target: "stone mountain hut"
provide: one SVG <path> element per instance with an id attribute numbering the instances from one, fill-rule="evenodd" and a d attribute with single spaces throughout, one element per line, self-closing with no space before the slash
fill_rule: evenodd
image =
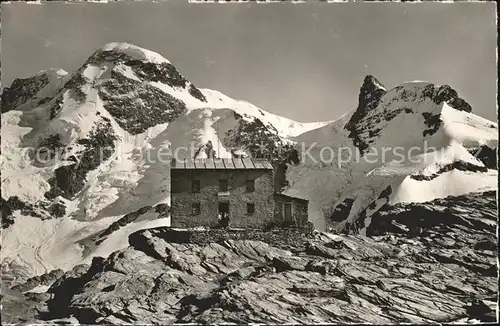
<path id="1" fill-rule="evenodd" d="M 198 159 L 182 161 L 172 160 L 171 167 L 171 226 L 180 228 L 229 226 L 235 228 L 263 228 L 273 225 L 280 224 L 299 227 L 308 227 L 308 201 L 303 199 L 288 196 L 275 192 L 274 181 L 274 170 L 269 161 L 265 160 L 245 158 L 234 158 L 232 159 Z M 228 217 L 227 225 L 221 225 L 220 216 Z"/>

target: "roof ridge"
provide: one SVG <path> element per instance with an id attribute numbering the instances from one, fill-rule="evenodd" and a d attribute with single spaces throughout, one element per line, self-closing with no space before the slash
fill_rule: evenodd
<path id="1" fill-rule="evenodd" d="M 224 169 L 229 170 L 243 170 L 241 169 L 267 170 L 274 169 L 270 161 L 266 159 L 242 158 L 233 158 L 186 158 L 182 160 L 172 158 L 170 168 L 173 169 L 216 169 L 220 170 Z"/>

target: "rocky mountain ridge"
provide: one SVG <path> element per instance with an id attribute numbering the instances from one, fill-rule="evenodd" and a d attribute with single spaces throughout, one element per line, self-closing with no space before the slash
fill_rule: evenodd
<path id="1" fill-rule="evenodd" d="M 326 217 L 326 226 L 338 232 L 350 227 L 352 232 L 367 232 L 374 214 L 386 204 L 393 205 L 429 202 L 436 199 L 498 190 L 496 154 L 498 141 L 498 124 L 473 114 L 471 106 L 458 96 L 457 92 L 448 85 L 438 85 L 426 82 L 409 82 L 387 89 L 374 76 L 367 76 L 360 90 L 358 108 L 331 124 L 298 136 L 293 140 L 306 143 L 307 160 L 296 166 L 292 166 L 287 176 L 291 193 L 307 193 L 311 203 L 320 214 Z"/>
<path id="2" fill-rule="evenodd" d="M 171 156 L 179 149 L 180 158 L 211 155 L 205 151 L 195 152 L 210 143 L 218 157 L 225 158 L 241 155 L 274 158 L 273 162 L 279 170 L 279 183 L 285 185 L 284 174 L 286 163 L 296 161 L 296 151 L 286 138 L 329 122 L 301 123 L 266 112 L 245 101 L 236 100 L 216 91 L 197 88 L 166 59 L 157 53 L 127 43 L 110 43 L 97 50 L 75 72 L 67 73 L 61 70 L 44 71 L 31 78 L 17 80 L 3 91 L 4 110 L 2 114 L 2 152 L 9 154 L 2 159 L 2 226 L 5 231 L 3 240 L 6 244 L 6 257 L 2 263 L 4 274 L 17 274 L 21 281 L 47 271 L 47 266 L 68 269 L 79 260 L 87 259 L 86 254 L 96 243 L 81 247 L 85 239 L 93 239 L 119 221 L 130 221 L 95 248 L 109 254 L 117 248 L 115 242 L 125 247 L 127 242 L 118 239 L 146 226 L 169 225 L 169 216 L 147 211 L 137 219 L 130 219 L 134 212 L 169 204 L 170 196 L 169 167 Z M 21 241 L 26 224 L 41 226 L 32 230 L 35 236 Z M 56 239 L 64 239 L 66 246 L 61 246 Z M 73 257 L 65 262 L 57 257 Z"/>
<path id="3" fill-rule="evenodd" d="M 55 70 L 16 82 L 2 94 L 2 154 L 2 195 L 2 284 L 6 289 L 4 316 L 14 321 L 48 322 L 99 323 L 214 323 L 229 322 L 392 323 L 469 322 L 494 320 L 497 281 L 496 262 L 497 124 L 473 114 L 470 107 L 451 87 L 412 81 L 387 90 L 375 77 L 367 75 L 360 90 L 358 109 L 332 122 L 300 123 L 264 111 L 247 102 L 234 100 L 216 91 L 197 88 L 163 56 L 130 44 L 111 43 L 96 51 L 76 72 L 70 74 Z M 310 219 L 325 217 L 330 233 L 316 232 L 309 234 L 291 230 L 226 230 L 182 231 L 169 229 L 170 182 L 168 172 L 170 160 L 147 160 L 148 155 L 155 157 L 165 149 L 172 151 L 191 145 L 184 157 L 232 157 L 236 155 L 270 158 L 279 173 L 278 184 L 285 193 L 310 199 Z M 399 162 L 394 153 L 373 163 L 365 160 L 372 149 L 421 147 L 424 142 L 435 147 L 436 151 L 409 155 Z M 360 152 L 361 161 L 347 160 L 338 165 L 319 159 L 324 147 Z M 302 160 L 299 144 L 315 144 L 308 159 Z M 44 149 L 41 159 L 32 157 L 35 149 Z"/>
<path id="4" fill-rule="evenodd" d="M 63 275 L 56 275 L 45 293 L 9 291 L 6 315 L 11 320 L 41 323 L 62 321 L 85 324 L 160 323 L 304 323 L 363 323 L 435 323 L 463 323 L 495 321 L 497 282 L 495 232 L 493 224 L 477 224 L 466 201 L 462 201 L 462 206 L 452 208 L 460 213 L 455 222 L 441 219 L 425 226 L 424 232 L 417 237 L 393 226 L 385 228 L 386 235 L 368 237 L 315 232 L 307 234 L 292 230 L 244 231 L 219 230 L 201 231 L 178 231 L 165 228 L 155 228 L 134 233 L 129 238 L 130 247 L 116 252 L 106 258 L 94 258 L 90 265 L 79 266 Z M 24 315 L 19 315 L 20 306 L 10 302 L 24 302 Z"/>

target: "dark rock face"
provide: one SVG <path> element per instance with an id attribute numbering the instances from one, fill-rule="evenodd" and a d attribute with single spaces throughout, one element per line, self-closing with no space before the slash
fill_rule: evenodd
<path id="1" fill-rule="evenodd" d="M 374 141 L 374 138 L 378 136 L 382 130 L 385 124 L 401 114 L 414 114 L 415 112 L 410 108 L 408 103 L 421 102 L 429 99 L 436 104 L 445 102 L 450 106 L 455 109 L 467 112 L 471 112 L 472 108 L 467 102 L 458 96 L 456 91 L 447 85 L 439 86 L 433 84 L 415 85 L 409 88 L 401 85 L 394 88 L 395 96 L 389 99 L 384 97 L 387 92 L 380 82 L 372 76 L 366 76 L 360 91 L 358 107 L 344 128 L 350 132 L 349 136 L 352 140 L 354 145 L 358 148 L 362 155 Z M 441 125 L 440 114 L 434 114 L 430 112 L 422 112 L 425 122 L 426 127 L 423 131 L 423 136 L 435 134 Z M 395 107 L 388 109 L 384 106 L 389 105 L 397 101 L 399 107 Z M 383 96 L 384 105 L 377 110 L 375 110 L 382 100 Z"/>
<path id="2" fill-rule="evenodd" d="M 355 221 L 351 227 L 351 233 L 357 234 L 361 228 L 362 229 L 365 225 L 365 221 L 367 218 L 368 210 L 373 210 L 375 209 L 377 205 L 381 205 L 382 202 L 384 206 L 386 204 L 387 204 L 389 200 L 389 198 L 393 191 L 391 186 L 388 186 L 381 192 L 375 201 L 370 204 L 367 208 L 360 213 L 358 218 Z"/>
<path id="3" fill-rule="evenodd" d="M 114 253 L 107 259 L 95 258 L 89 268 L 84 268 L 80 273 L 68 272 L 52 285 L 45 295 L 37 295 L 38 305 L 47 307 L 33 318 L 38 321 L 52 321 L 74 317 L 81 323 L 94 324 L 146 323 L 161 324 L 186 323 L 214 324 L 225 323 L 402 323 L 429 323 L 468 322 L 473 318 L 483 321 L 491 320 L 492 306 L 497 290 L 496 276 L 487 271 L 496 271 L 496 253 L 488 249 L 471 246 L 477 237 L 466 237 L 461 228 L 451 228 L 442 233 L 436 225 L 426 237 L 410 238 L 402 234 L 392 234 L 377 237 L 343 236 L 320 233 L 287 235 L 283 233 L 259 234 L 267 243 L 246 238 L 244 232 L 221 230 L 201 231 L 178 231 L 162 228 L 138 231 L 129 237 L 131 247 Z"/>
<path id="4" fill-rule="evenodd" d="M 21 292 L 17 290 L 10 289 L 2 283 L 2 292 L 1 296 L 2 304 L 2 313 L 1 315 L 3 324 L 17 324 L 36 320 L 37 308 L 38 310 L 41 302 L 31 300 Z"/>
<path id="5" fill-rule="evenodd" d="M 86 177 L 88 172 L 94 170 L 111 156 L 114 150 L 114 143 L 117 137 L 114 133 L 109 120 L 103 117 L 96 125 L 87 139 L 81 139 L 76 142 L 80 145 L 82 145 L 86 148 L 79 153 L 79 160 L 74 158 L 75 163 L 57 168 L 55 171 L 55 176 L 48 181 L 51 186 L 51 190 L 44 194 L 47 199 L 53 199 L 59 195 L 69 200 L 82 189 L 85 183 Z"/>
<path id="6" fill-rule="evenodd" d="M 85 238 L 78 241 L 78 243 L 84 247 L 83 256 L 86 257 L 90 253 L 94 251 L 95 247 L 102 243 L 112 234 L 125 226 L 135 222 L 137 219 L 145 214 L 154 212 L 156 214 L 155 218 L 164 218 L 169 216 L 170 212 L 170 208 L 168 204 L 159 204 L 153 207 L 149 206 L 143 207 L 135 211 L 125 215 L 118 220 L 112 223 L 109 227 L 90 236 Z"/>
<path id="7" fill-rule="evenodd" d="M 53 102 L 50 108 L 50 118 L 51 120 L 55 118 L 60 112 L 62 109 L 63 100 L 63 96 L 61 93 L 60 95 L 56 97 L 56 98 Z"/>
<path id="8" fill-rule="evenodd" d="M 46 97 L 38 101 L 37 105 L 42 105 L 49 102 L 51 99 L 52 101 L 52 97 Z"/>
<path id="9" fill-rule="evenodd" d="M 460 160 L 459 160 L 449 164 L 443 166 L 435 173 L 431 175 L 416 174 L 410 175 L 410 178 L 415 180 L 422 181 L 429 181 L 435 179 L 443 173 L 453 170 L 465 171 L 478 172 L 487 172 L 489 168 L 480 166 Z"/>
<path id="10" fill-rule="evenodd" d="M 467 313 L 473 317 L 479 320 L 487 322 L 491 322 L 493 323 L 497 322 L 497 315 L 496 311 L 497 307 L 497 302 L 491 300 L 487 300 L 475 299 L 467 308 Z M 489 298 L 492 299 L 494 298 Z"/>
<path id="11" fill-rule="evenodd" d="M 53 203 L 49 208 L 49 212 L 51 215 L 52 216 L 57 218 L 62 217 L 66 214 L 66 207 L 64 204 L 60 203 Z"/>
<path id="12" fill-rule="evenodd" d="M 377 107 L 381 98 L 386 92 L 381 83 L 374 77 L 370 75 L 367 75 L 364 80 L 362 87 L 361 86 L 358 102 L 358 107 L 344 128 L 350 131 L 349 137 L 353 139 L 353 143 L 362 151 L 366 149 L 369 146 L 361 140 L 359 136 L 360 131 L 357 127 L 358 122 L 365 117 L 368 113 L 370 111 Z"/>
<path id="13" fill-rule="evenodd" d="M 484 145 L 477 148 L 471 148 L 470 147 L 469 152 L 482 162 L 485 166 L 486 168 L 490 169 L 494 169 L 498 170 L 497 163 L 497 154 L 496 149 L 493 149 L 485 145 Z"/>
<path id="14" fill-rule="evenodd" d="M 442 123 L 440 114 L 434 114 L 427 112 L 422 113 L 422 114 L 425 120 L 424 122 L 427 127 L 423 132 L 423 136 L 432 135 L 437 132 Z"/>
<path id="15" fill-rule="evenodd" d="M 65 83 L 64 88 L 65 89 L 70 91 L 70 96 L 80 103 L 84 102 L 86 98 L 86 94 L 82 91 L 81 87 L 87 83 L 87 82 L 86 78 L 82 75 L 80 71 L 77 72 L 77 73 L 72 76 L 72 78 Z"/>
<path id="16" fill-rule="evenodd" d="M 358 214 L 355 220 L 347 221 L 345 224 L 339 223 L 347 220 L 350 214 L 355 198 L 345 198 L 343 202 L 337 205 L 327 221 L 328 229 L 334 232 L 339 232 L 347 235 L 352 234 L 358 234 L 360 230 L 364 227 L 369 209 L 371 211 L 387 203 L 392 192 L 392 186 L 388 186 L 382 190 L 377 198 L 365 209 Z"/>
<path id="17" fill-rule="evenodd" d="M 282 188 L 288 184 L 285 176 L 286 174 L 287 164 L 298 164 L 300 160 L 298 150 L 291 145 L 284 142 L 280 137 L 276 129 L 272 125 L 266 126 L 261 120 L 257 118 L 251 121 L 247 121 L 240 115 L 235 113 L 235 118 L 239 120 L 237 127 L 228 131 L 223 141 L 225 146 L 232 148 L 240 148 L 242 147 L 250 152 L 252 158 L 263 159 L 269 160 L 275 169 L 275 190 L 279 192 Z"/>
<path id="18" fill-rule="evenodd" d="M 13 286 L 12 289 L 23 292 L 31 290 L 38 286 L 43 285 L 50 285 L 58 279 L 62 277 L 64 274 L 63 270 L 59 269 L 51 271 L 48 273 L 30 278 L 24 283 Z"/>
<path id="19" fill-rule="evenodd" d="M 188 91 L 191 95 L 201 101 L 206 102 L 207 102 L 206 98 L 201 92 L 201 91 L 192 84 L 190 84 Z"/>
<path id="20" fill-rule="evenodd" d="M 130 67 L 141 81 L 127 78 L 115 69 L 111 70 L 111 79 L 96 83 L 92 86 L 97 88 L 100 97 L 104 102 L 104 106 L 122 128 L 133 134 L 141 133 L 150 127 L 162 123 L 171 122 L 180 116 L 187 109 L 183 102 L 153 86 L 142 83 L 145 82 L 160 82 L 175 88 L 186 88 L 191 95 L 201 101 L 206 102 L 205 95 L 179 73 L 174 66 L 169 63 L 154 63 L 143 60 L 138 60 L 118 51 L 103 51 L 99 50 L 92 55 L 64 86 L 64 89 L 69 91 L 69 95 L 78 102 L 85 102 L 86 96 L 81 87 L 89 82 L 82 73 L 90 64 L 99 66 L 104 62 L 116 65 L 124 65 Z M 62 109 L 63 94 L 59 94 L 55 99 L 46 99 L 53 101 L 50 108 L 50 119 L 54 119 Z"/>
<path id="21" fill-rule="evenodd" d="M 29 203 L 24 202 L 16 196 L 12 196 L 5 200 L 2 196 L 1 200 L 2 212 L 2 228 L 7 228 L 14 223 L 13 211 L 20 210 L 21 214 L 28 215 L 39 217 L 41 216 L 34 211 L 34 206 Z"/>
<path id="22" fill-rule="evenodd" d="M 61 137 L 59 134 L 55 134 L 49 136 L 45 139 L 41 141 L 39 147 L 42 147 L 52 151 L 54 151 L 59 148 L 65 145 L 61 142 Z"/>
<path id="23" fill-rule="evenodd" d="M 346 198 L 342 203 L 336 206 L 333 212 L 330 217 L 330 220 L 334 222 L 339 222 L 344 221 L 348 217 L 355 199 L 350 198 Z"/>
<path id="24" fill-rule="evenodd" d="M 188 81 L 177 71 L 173 65 L 166 63 L 157 64 L 149 62 L 145 62 L 141 60 L 129 60 L 124 63 L 131 67 L 134 72 L 140 79 L 149 81 L 154 82 L 161 82 L 166 84 L 172 87 L 178 87 L 182 88 L 186 87 Z"/>
<path id="25" fill-rule="evenodd" d="M 2 113 L 9 111 L 13 109 L 26 102 L 35 96 L 42 88 L 46 86 L 49 82 L 48 76 L 45 73 L 40 75 L 28 78 L 22 79 L 15 79 L 10 87 L 5 87 L 1 95 L 1 99 Z"/>
<path id="26" fill-rule="evenodd" d="M 44 139 L 40 142 L 36 151 L 36 155 L 32 157 L 34 165 L 43 164 L 51 160 L 58 155 L 63 154 L 64 150 L 64 145 L 61 140 L 61 136 L 58 134 L 53 134 Z"/>
<path id="27" fill-rule="evenodd" d="M 154 82 L 161 82 L 172 87 L 186 88 L 188 82 L 176 69 L 173 65 L 166 63 L 156 64 L 148 62 L 144 62 L 139 60 L 129 60 L 124 63 L 131 67 L 136 75 L 143 80 Z M 206 102 L 205 96 L 192 84 L 190 84 L 188 90 L 191 95 L 201 101 Z"/>
<path id="28" fill-rule="evenodd" d="M 286 178 L 287 164 L 291 164 L 296 165 L 300 163 L 299 153 L 296 148 L 288 144 L 282 144 L 278 149 L 276 154 L 277 158 L 270 160 L 275 162 L 275 191 L 279 192 L 285 187 L 289 185 L 288 181 Z"/>
<path id="29" fill-rule="evenodd" d="M 71 311 L 65 304 L 57 308 L 58 303 L 54 302 L 55 297 L 67 300 L 71 298 L 73 292 L 77 292 L 82 290 L 82 286 L 94 275 L 97 273 L 96 268 L 103 259 L 98 257 L 93 260 L 91 267 L 84 265 L 78 265 L 58 279 L 54 282 L 47 292 L 51 294 L 49 299 L 44 302 L 46 308 L 38 314 L 42 318 L 47 315 L 49 315 L 55 319 L 59 316 L 63 318 L 70 315 Z"/>
<path id="30" fill-rule="evenodd" d="M 104 102 L 104 107 L 115 119 L 118 124 L 125 130 L 133 134 L 139 134 L 151 127 L 161 123 L 171 122 L 178 118 L 186 109 L 185 103 L 181 101 L 155 87 L 128 78 L 116 72 L 111 73 L 112 78 L 106 81 L 99 86 L 99 96 Z"/>
<path id="31" fill-rule="evenodd" d="M 53 294 L 46 292 L 37 293 L 33 292 L 21 293 L 32 290 L 39 285 L 50 286 L 55 283 L 59 283 L 64 280 L 75 279 L 85 274 L 89 267 L 88 265 L 77 265 L 71 271 L 64 273 L 61 269 L 53 270 L 48 273 L 28 279 L 25 283 L 16 285 L 10 288 L 2 278 L 2 322 L 14 324 L 28 322 L 34 322 L 38 324 L 43 324 L 44 322 L 38 318 L 49 311 L 48 304 L 53 297 Z M 68 317 L 59 320 L 55 319 L 51 320 L 50 324 L 78 324 L 78 320 L 72 317 Z"/>
<path id="32" fill-rule="evenodd" d="M 152 209 L 152 207 L 150 206 L 146 206 L 134 212 L 128 214 L 121 218 L 117 221 L 113 223 L 103 232 L 99 235 L 99 240 L 95 244 L 99 244 L 103 242 L 106 237 L 119 229 L 124 226 L 134 221 L 140 216 Z"/>
<path id="33" fill-rule="evenodd" d="M 434 89 L 433 100 L 436 104 L 440 104 L 442 102 L 446 102 L 454 109 L 463 111 L 467 112 L 471 112 L 472 108 L 466 101 L 459 97 L 456 91 L 448 85 L 443 85 L 436 89 Z"/>
<path id="34" fill-rule="evenodd" d="M 15 220 L 13 213 L 18 210 L 24 215 L 31 216 L 43 219 L 56 217 L 55 218 L 63 217 L 66 212 L 66 208 L 64 204 L 60 202 L 40 201 L 34 204 L 27 203 L 21 200 L 16 196 L 10 196 L 7 201 L 2 197 L 1 201 L 2 207 L 2 228 L 4 229 L 9 227 L 14 224 Z"/>
<path id="35" fill-rule="evenodd" d="M 247 121 L 241 117 L 239 118 L 237 127 L 228 131 L 224 139 L 225 146 L 232 147 L 242 147 L 248 149 L 253 158 L 270 158 L 273 153 L 273 150 L 277 149 L 278 145 L 281 144 L 281 139 L 278 135 L 277 131 L 269 128 L 259 119 L 257 118 L 251 121 Z"/>
<path id="36" fill-rule="evenodd" d="M 453 108 L 457 110 L 468 112 L 472 112 L 472 107 L 463 99 L 459 97 L 457 92 L 452 88 L 448 85 L 437 86 L 432 84 L 429 84 L 424 88 L 423 93 L 424 97 L 430 98 L 435 104 L 439 104 L 445 102 Z"/>
<path id="37" fill-rule="evenodd" d="M 131 80 L 115 70 L 112 70 L 110 79 L 98 85 L 99 96 L 103 99 L 105 107 L 123 129 L 133 134 L 141 133 L 150 127 L 160 123 L 171 122 L 181 115 L 186 108 L 183 102 L 153 86 L 143 84 L 141 81 L 156 82 L 160 82 L 175 88 L 187 88 L 190 94 L 201 101 L 207 102 L 201 91 L 191 84 L 169 63 L 154 63 L 143 60 L 138 60 L 118 51 L 105 51 L 99 50 L 90 57 L 84 65 L 81 70 L 91 64 L 99 65 L 105 62 L 117 65 L 124 65 L 130 67 L 134 73 L 142 81 Z"/>
<path id="38" fill-rule="evenodd" d="M 417 230 L 419 234 L 431 228 L 441 227 L 447 229 L 451 227 L 458 227 L 464 231 L 477 234 L 494 235 L 496 226 L 496 191 L 488 191 L 488 192 L 468 194 L 461 196 L 452 196 L 423 203 L 398 204 L 393 206 L 389 205 L 385 205 L 375 213 L 372 217 L 371 223 L 367 231 L 367 235 L 379 235 L 385 232 L 393 232 L 397 233 L 404 232 L 401 228 L 395 228 L 394 224 L 404 225 L 411 232 Z"/>

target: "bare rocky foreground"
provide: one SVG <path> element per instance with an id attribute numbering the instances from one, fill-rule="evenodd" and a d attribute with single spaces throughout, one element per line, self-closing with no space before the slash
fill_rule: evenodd
<path id="1" fill-rule="evenodd" d="M 497 289 L 496 244 L 494 226 L 489 230 L 476 230 L 457 225 L 448 226 L 438 225 L 426 230 L 418 238 L 402 234 L 388 234 L 376 237 L 344 236 L 316 232 L 307 235 L 296 231 L 281 231 L 253 232 L 216 230 L 208 231 L 177 231 L 161 228 L 140 231 L 129 236 L 130 248 L 113 253 L 108 259 L 95 258 L 90 266 L 79 266 L 62 276 L 52 273 L 57 280 L 46 293 L 20 293 L 37 284 L 19 286 L 3 291 L 3 322 L 52 322 L 120 324 L 127 323 L 247 323 L 251 322 L 274 323 L 346 323 L 350 322 L 393 323 L 409 323 L 495 321 Z"/>

